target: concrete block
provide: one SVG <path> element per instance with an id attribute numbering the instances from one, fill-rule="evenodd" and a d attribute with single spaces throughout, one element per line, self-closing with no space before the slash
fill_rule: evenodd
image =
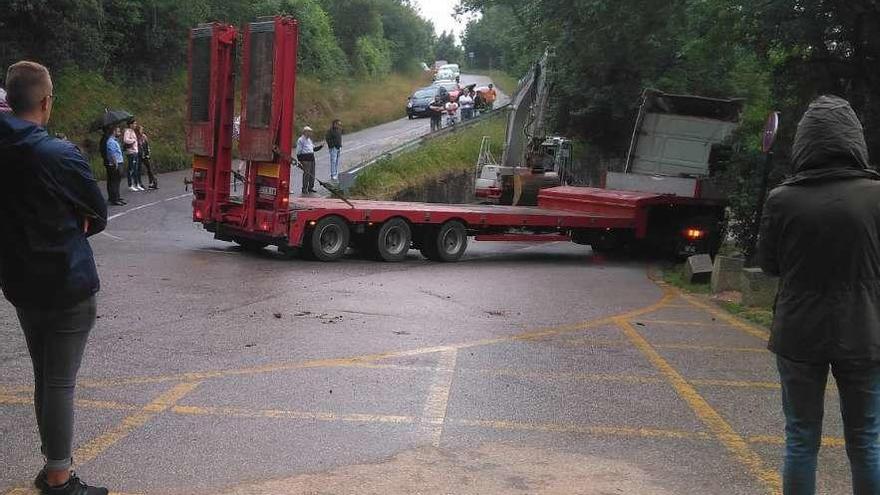
<path id="1" fill-rule="evenodd" d="M 685 280 L 691 283 L 709 283 L 713 268 L 711 257 L 707 254 L 701 254 L 699 255 L 690 256 L 684 266 L 684 274 Z"/>
<path id="2" fill-rule="evenodd" d="M 748 306 L 772 307 L 775 299 L 778 286 L 778 278 L 764 273 L 760 268 L 755 267 L 751 268 L 744 268 L 740 273 L 741 278 L 740 280 L 742 296 L 742 304 Z"/>
<path id="3" fill-rule="evenodd" d="M 744 259 L 740 257 L 723 256 L 719 255 L 715 257 L 711 277 L 711 289 L 712 293 L 718 293 L 728 291 L 737 291 L 741 290 L 741 272 L 744 267 Z"/>

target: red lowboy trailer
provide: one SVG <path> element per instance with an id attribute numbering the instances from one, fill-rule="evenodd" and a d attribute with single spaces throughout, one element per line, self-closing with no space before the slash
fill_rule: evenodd
<path id="1" fill-rule="evenodd" d="M 325 261 L 340 259 L 350 246 L 384 261 L 400 261 L 414 248 L 433 261 L 455 261 L 462 256 L 472 235 L 477 240 L 542 242 L 568 240 L 606 250 L 625 245 L 643 244 L 678 255 L 711 251 L 720 238 L 719 226 L 725 217 L 723 204 L 657 193 L 621 191 L 581 187 L 559 187 L 542 190 L 536 207 L 485 205 L 455 205 L 291 197 L 289 193 L 296 71 L 297 21 L 286 17 L 278 17 L 247 24 L 243 35 L 241 121 L 239 153 L 246 162 L 244 175 L 232 172 L 231 161 L 233 105 L 232 68 L 235 28 L 217 24 L 192 29 L 190 47 L 187 140 L 188 149 L 193 155 L 193 218 L 219 239 L 235 242 L 250 250 L 272 245 Z M 229 194 L 237 180 L 245 186 L 240 196 Z"/>

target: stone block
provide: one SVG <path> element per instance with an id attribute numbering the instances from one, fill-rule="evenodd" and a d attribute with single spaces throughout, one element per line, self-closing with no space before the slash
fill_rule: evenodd
<path id="1" fill-rule="evenodd" d="M 690 256 L 684 266 L 684 274 L 685 280 L 691 283 L 709 283 L 713 268 L 711 257 L 707 254 L 696 255 Z"/>
<path id="2" fill-rule="evenodd" d="M 711 289 L 712 293 L 718 293 L 728 291 L 737 291 L 741 290 L 741 272 L 744 267 L 744 259 L 740 257 L 723 256 L 719 255 L 714 259 L 711 277 Z"/>
<path id="3" fill-rule="evenodd" d="M 773 305 L 778 287 L 778 278 L 765 273 L 759 268 L 753 267 L 751 268 L 744 268 L 740 273 L 740 281 L 742 296 L 742 304 L 748 306 L 771 307 Z"/>

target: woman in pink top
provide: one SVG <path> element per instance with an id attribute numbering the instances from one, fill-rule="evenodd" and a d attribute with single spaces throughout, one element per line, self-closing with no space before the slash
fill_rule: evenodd
<path id="1" fill-rule="evenodd" d="M 134 128 L 138 125 L 133 118 L 127 124 L 123 134 L 123 153 L 125 154 L 128 166 L 127 178 L 128 177 L 129 191 L 144 191 L 145 189 L 140 182 L 140 169 L 139 146 L 137 134 Z"/>

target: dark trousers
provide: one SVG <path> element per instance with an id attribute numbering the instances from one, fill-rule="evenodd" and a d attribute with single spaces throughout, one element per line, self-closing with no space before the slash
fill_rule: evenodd
<path id="1" fill-rule="evenodd" d="M 430 121 L 430 128 L 431 132 L 439 130 L 442 128 L 442 123 L 441 116 L 439 115 L 434 115 L 432 114 Z"/>
<path id="2" fill-rule="evenodd" d="M 786 441 L 783 471 L 783 494 L 788 495 L 811 495 L 815 493 L 817 458 L 821 443 L 824 411 L 824 398 L 829 369 L 834 376 L 839 394 L 846 449 L 850 464 L 854 495 L 874 495 L 880 492 L 880 392 L 880 363 L 860 361 L 841 361 L 812 363 L 792 361 L 777 355 L 777 365 L 781 380 L 783 409 L 786 421 L 785 432 Z"/>
<path id="3" fill-rule="evenodd" d="M 298 155 L 297 159 L 300 161 L 303 169 L 302 194 L 306 194 L 314 190 L 315 184 L 315 159 L 314 154 L 307 154 L 305 155 Z"/>
<path id="4" fill-rule="evenodd" d="M 105 164 L 106 177 L 107 185 L 108 201 L 112 202 L 120 200 L 119 186 L 120 188 L 121 177 L 120 172 L 121 164 L 114 166 Z"/>
<path id="5" fill-rule="evenodd" d="M 140 165 L 138 172 L 138 183 L 142 185 L 142 180 L 141 178 L 143 170 L 145 169 L 149 180 L 149 185 L 153 186 L 157 186 L 157 181 L 155 176 L 152 170 L 150 158 L 140 157 Z"/>
<path id="6" fill-rule="evenodd" d="M 77 375 L 87 340 L 96 318 L 96 300 L 93 296 L 70 307 L 62 309 L 27 309 L 17 308 L 17 314 L 26 339 L 33 367 L 35 385 L 34 394 L 34 407 L 47 469 L 62 470 L 70 467 L 74 424 L 74 394 Z"/>

